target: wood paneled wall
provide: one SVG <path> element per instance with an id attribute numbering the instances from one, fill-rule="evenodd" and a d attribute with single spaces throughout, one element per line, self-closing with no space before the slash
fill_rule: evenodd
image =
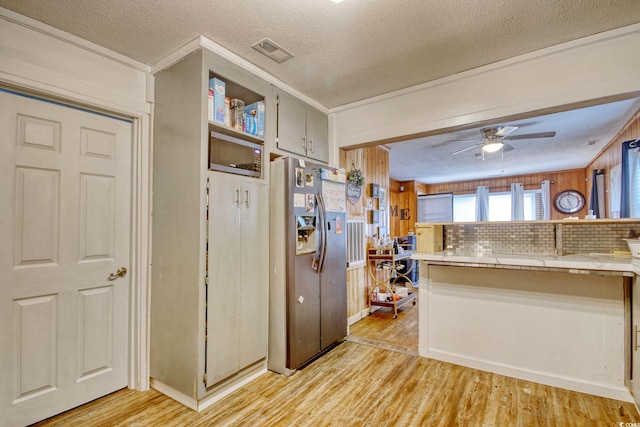
<path id="1" fill-rule="evenodd" d="M 473 194 L 478 186 L 488 186 L 491 192 L 509 192 L 511 183 L 523 183 L 526 190 L 539 188 L 542 180 L 551 180 L 551 198 L 561 191 L 570 189 L 579 191 L 586 196 L 587 186 L 585 180 L 586 176 L 584 169 L 571 170 L 486 179 L 436 184 L 426 184 L 415 181 L 399 182 L 391 180 L 391 201 L 396 200 L 399 206 L 404 206 L 410 210 L 409 214 L 413 219 L 409 221 L 403 221 L 400 216 L 391 215 L 391 229 L 397 231 L 398 235 L 404 235 L 413 228 L 417 215 L 417 196 L 427 194 L 452 193 L 456 195 L 461 194 Z M 551 208 L 551 219 L 561 219 L 567 216 Z M 588 206 L 576 214 L 582 218 L 587 212 Z M 402 192 L 399 191 L 401 184 L 406 189 Z"/>
<path id="2" fill-rule="evenodd" d="M 390 202 L 390 236 L 406 236 L 410 230 L 414 230 L 414 225 L 417 220 L 417 197 L 420 193 L 418 189 L 418 184 L 414 181 L 409 181 L 401 182 L 391 179 L 390 182 L 390 194 L 389 198 Z"/>
<path id="3" fill-rule="evenodd" d="M 347 218 L 363 218 L 366 222 L 368 217 L 367 200 L 370 196 L 369 189 L 369 184 L 374 183 L 387 190 L 387 198 L 389 198 L 389 152 L 384 146 L 377 146 L 348 150 L 340 150 L 340 166 L 348 172 L 351 168 L 361 169 L 365 177 L 365 186 L 363 190 L 361 199 L 355 203 L 347 202 Z M 368 309 L 368 286 L 369 278 L 364 266 L 348 270 L 347 274 L 348 312 L 349 319 L 356 316 Z M 378 224 L 367 224 L 365 229 L 368 242 L 378 233 Z M 389 214 L 386 212 L 380 212 L 380 218 Z M 377 202 L 373 199 L 373 207 L 377 209 Z M 389 221 L 387 215 L 386 222 L 388 228 Z"/>
<path id="4" fill-rule="evenodd" d="M 589 181 L 587 187 L 587 197 L 590 197 L 592 172 L 595 169 L 604 169 L 605 173 L 605 188 L 607 196 L 605 199 L 607 216 L 611 215 L 609 194 L 610 188 L 610 170 L 621 163 L 621 147 L 623 142 L 640 138 L 640 109 L 627 123 L 622 129 L 609 143 L 605 148 L 593 161 L 586 169 L 585 176 Z"/>

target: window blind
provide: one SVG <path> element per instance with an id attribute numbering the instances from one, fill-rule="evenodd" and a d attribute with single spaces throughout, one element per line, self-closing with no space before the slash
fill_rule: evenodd
<path id="1" fill-rule="evenodd" d="M 418 222 L 453 222 L 453 193 L 444 193 L 442 194 L 438 194 L 418 196 Z"/>

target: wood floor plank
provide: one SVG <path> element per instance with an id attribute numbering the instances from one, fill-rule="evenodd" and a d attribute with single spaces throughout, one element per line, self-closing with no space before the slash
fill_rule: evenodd
<path id="1" fill-rule="evenodd" d="M 640 415 L 633 404 L 551 387 L 420 357 L 403 349 L 412 339 L 402 340 L 400 331 L 403 326 L 391 316 L 370 316 L 360 322 L 368 322 L 351 331 L 373 338 L 359 342 L 346 341 L 289 378 L 268 372 L 198 414 L 154 390 L 139 392 L 125 389 L 36 425 L 43 426 L 170 426 L 208 427 L 213 426 L 325 426 L 329 427 L 340 426 L 487 426 L 611 426 L 626 423 L 640 422 Z M 381 331 L 396 329 L 397 347 L 377 347 L 375 343 Z M 417 316 L 417 311 L 410 307 L 399 314 L 406 317 Z M 406 327 L 405 334 L 417 333 L 417 328 Z"/>
<path id="2" fill-rule="evenodd" d="M 418 305 L 407 304 L 401 307 L 398 311 L 398 319 L 393 319 L 393 309 L 381 308 L 370 315 L 364 318 L 351 326 L 349 333 L 360 337 L 378 340 L 382 340 L 386 342 L 411 348 L 418 348 Z"/>
<path id="3" fill-rule="evenodd" d="M 39 424 L 43 426 L 81 425 L 86 426 L 300 426 L 351 426 L 374 425 L 399 426 L 550 426 L 613 425 L 622 422 L 640 422 L 640 416 L 633 405 L 514 379 L 419 357 L 349 342 L 341 345 L 290 378 L 271 373 L 267 373 L 198 414 L 153 390 L 142 392 L 123 390 Z"/>

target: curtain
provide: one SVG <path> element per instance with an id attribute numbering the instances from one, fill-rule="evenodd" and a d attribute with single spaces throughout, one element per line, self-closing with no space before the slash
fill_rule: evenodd
<path id="1" fill-rule="evenodd" d="M 621 218 L 635 218 L 640 217 L 640 139 L 623 142 L 622 147 L 621 178 Z"/>
<path id="2" fill-rule="evenodd" d="M 511 220 L 524 220 L 524 189 L 523 184 L 519 183 L 511 183 Z"/>
<path id="3" fill-rule="evenodd" d="M 597 183 L 596 181 L 598 170 L 594 169 L 592 172 L 591 182 L 592 180 L 591 191 L 591 196 L 589 204 L 589 211 L 598 217 L 599 208 Z"/>
<path id="4" fill-rule="evenodd" d="M 488 207 L 489 203 L 489 188 L 485 186 L 478 186 L 476 193 L 476 221 L 488 221 L 488 215 L 489 211 Z"/>
<path id="5" fill-rule="evenodd" d="M 543 210 L 543 217 L 542 219 L 546 220 L 550 220 L 551 214 L 551 208 L 550 185 L 550 180 L 544 180 L 541 184 L 541 194 Z"/>
<path id="6" fill-rule="evenodd" d="M 589 211 L 598 218 L 604 217 L 602 210 L 605 208 L 601 205 L 603 195 L 601 190 L 604 183 L 603 178 L 605 173 L 604 169 L 593 169 L 592 174 L 591 196 L 589 206 Z"/>

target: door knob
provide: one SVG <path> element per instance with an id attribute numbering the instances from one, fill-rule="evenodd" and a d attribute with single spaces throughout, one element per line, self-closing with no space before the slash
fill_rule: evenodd
<path id="1" fill-rule="evenodd" d="M 110 274 L 108 279 L 111 281 L 112 281 L 120 277 L 124 277 L 126 275 L 127 271 L 128 270 L 124 267 L 122 267 L 118 269 L 116 273 L 112 273 Z"/>

